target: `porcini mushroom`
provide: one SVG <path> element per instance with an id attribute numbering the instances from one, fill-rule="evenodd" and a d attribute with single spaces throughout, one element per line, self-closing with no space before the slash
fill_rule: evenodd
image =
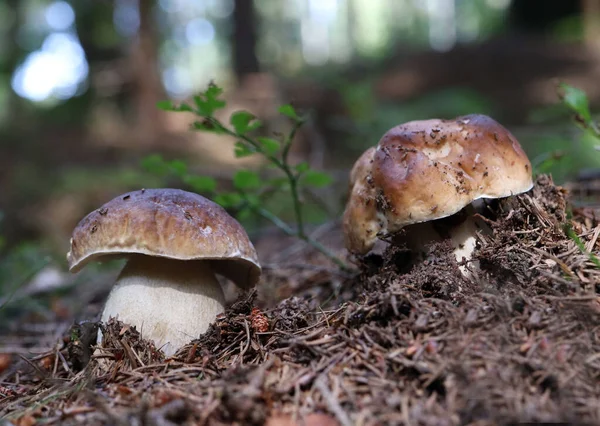
<path id="1" fill-rule="evenodd" d="M 533 187 L 531 164 L 516 138 L 505 128 L 490 117 L 474 114 L 450 120 L 435 119 L 409 122 L 390 129 L 381 139 L 376 147 L 369 148 L 357 161 L 350 175 L 350 194 L 343 220 L 346 246 L 351 253 L 364 254 L 370 251 L 379 237 L 386 237 L 406 227 L 412 227 L 409 242 L 442 239 L 440 232 L 430 225 L 432 221 L 453 216 L 479 199 L 501 198 L 525 192 Z M 447 230 L 455 249 L 454 254 L 458 261 L 469 260 L 476 245 L 476 233 L 480 226 L 468 211 Z M 462 272 L 466 275 L 466 269 L 461 267 Z"/>
<path id="2" fill-rule="evenodd" d="M 108 297 L 101 319 L 104 323 L 114 316 L 126 324 L 135 326 L 145 338 L 151 339 L 168 356 L 205 331 L 218 314 L 224 311 L 225 298 L 215 273 L 225 276 L 242 288 L 251 288 L 259 279 L 261 271 L 256 252 L 243 227 L 220 206 L 200 195 L 176 189 L 147 189 L 128 193 L 115 198 L 82 219 L 73 232 L 70 250 L 67 255 L 70 271 L 77 272 L 90 262 L 95 260 L 125 257 L 127 261 Z"/>

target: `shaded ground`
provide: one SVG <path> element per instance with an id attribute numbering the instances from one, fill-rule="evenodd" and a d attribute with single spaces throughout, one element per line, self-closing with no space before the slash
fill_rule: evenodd
<path id="1" fill-rule="evenodd" d="M 481 267 L 472 280 L 464 279 L 445 244 L 432 245 L 425 261 L 407 267 L 407 253 L 397 246 L 363 260 L 358 277 L 343 277 L 317 265 L 295 273 L 267 269 L 258 300 L 255 293 L 241 295 L 205 334 L 167 361 L 132 328 L 116 323 L 105 324 L 105 345 L 92 356 L 93 324 L 77 326 L 59 340 L 54 350 L 27 360 L 4 354 L 0 365 L 0 415 L 20 425 L 45 424 L 265 424 L 273 425 L 430 424 L 506 424 L 524 421 L 554 421 L 600 424 L 600 269 L 589 252 L 599 252 L 600 221 L 592 210 L 569 210 L 564 192 L 543 175 L 528 194 L 489 204 L 484 215 L 495 235 L 485 238 L 476 255 Z M 287 298 L 275 302 L 274 289 Z"/>

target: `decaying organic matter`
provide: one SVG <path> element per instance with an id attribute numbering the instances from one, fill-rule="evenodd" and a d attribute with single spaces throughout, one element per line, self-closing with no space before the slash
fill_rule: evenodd
<path id="1" fill-rule="evenodd" d="M 306 274 L 287 274 L 290 278 L 306 277 L 285 299 L 266 305 L 253 293 L 241 295 L 198 340 L 190 342 L 171 359 L 164 360 L 151 343 L 142 340 L 134 329 L 112 321 L 104 330 L 108 338 L 100 358 L 94 358 L 82 372 L 75 371 L 64 345 L 30 360 L 15 362 L 0 375 L 0 415 L 19 421 L 42 419 L 50 424 L 179 424 L 236 425 L 367 424 L 479 425 L 547 421 L 597 424 L 600 420 L 600 271 L 589 253 L 599 254 L 600 220 L 597 212 L 577 210 L 569 220 L 565 192 L 545 176 L 539 177 L 532 192 L 508 199 L 489 202 L 482 217 L 494 232 L 482 240 L 482 246 L 474 252 L 482 269 L 471 279 L 465 280 L 448 244 L 430 244 L 425 261 L 412 266 L 403 260 L 407 252 L 400 246 L 391 246 L 383 253 L 364 257 L 360 274 L 337 285 L 338 277 L 307 269 Z M 563 230 L 569 223 L 586 250 L 582 251 Z M 274 273 L 267 270 L 264 291 Z"/>

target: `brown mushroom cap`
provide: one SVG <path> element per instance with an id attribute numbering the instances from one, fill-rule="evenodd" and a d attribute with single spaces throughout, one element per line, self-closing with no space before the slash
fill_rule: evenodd
<path id="1" fill-rule="evenodd" d="M 368 251 L 374 242 L 380 229 L 379 223 L 377 219 L 377 208 L 375 198 L 375 190 L 369 177 L 372 163 L 376 148 L 372 147 L 364 152 L 356 162 L 351 171 L 350 176 L 350 200 L 347 205 L 344 215 L 344 235 L 346 246 L 351 247 L 354 252 L 364 252 Z"/>
<path id="2" fill-rule="evenodd" d="M 411 224 L 433 220 L 453 215 L 475 200 L 482 198 L 500 198 L 528 191 L 533 185 L 531 164 L 516 138 L 506 129 L 490 117 L 473 114 L 450 120 L 437 119 L 409 122 L 393 128 L 382 137 L 374 151 L 370 148 L 357 162 L 363 164 L 368 160 L 370 167 L 351 178 L 352 191 L 344 217 L 347 248 L 352 252 L 365 253 L 371 249 L 379 233 L 391 233 Z M 375 204 L 375 210 L 368 206 Z"/>
<path id="3" fill-rule="evenodd" d="M 197 194 L 175 189 L 146 189 L 127 193 L 115 198 L 82 219 L 73 232 L 70 251 L 67 255 L 70 271 L 77 272 L 90 262 L 100 258 L 121 257 L 131 254 L 140 254 L 180 260 L 214 260 L 211 264 L 214 271 L 230 279 L 243 288 L 252 287 L 259 279 L 261 270 L 255 249 L 242 226 L 219 205 Z"/>

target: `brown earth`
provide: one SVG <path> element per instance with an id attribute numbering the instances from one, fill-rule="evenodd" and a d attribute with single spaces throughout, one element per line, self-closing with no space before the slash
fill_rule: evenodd
<path id="1" fill-rule="evenodd" d="M 409 424 L 413 425 L 508 424 L 519 422 L 555 422 L 600 424 L 600 265 L 598 261 L 600 222 L 597 212 L 569 207 L 565 191 L 554 185 L 548 176 L 539 177 L 532 192 L 487 204 L 482 216 L 495 232 L 483 239 L 475 254 L 481 266 L 465 279 L 446 243 L 431 244 L 424 260 L 416 262 L 402 246 L 390 246 L 357 262 L 360 272 L 351 278 L 314 262 L 303 271 L 293 273 L 267 268 L 259 291 L 240 296 L 204 335 L 167 360 L 134 329 L 114 321 L 102 326 L 106 337 L 102 348 L 90 348 L 96 329 L 92 322 L 76 326 L 49 352 L 21 359 L 7 353 L 0 360 L 0 415 L 18 425 L 49 424 L 135 424 L 346 425 Z"/>

